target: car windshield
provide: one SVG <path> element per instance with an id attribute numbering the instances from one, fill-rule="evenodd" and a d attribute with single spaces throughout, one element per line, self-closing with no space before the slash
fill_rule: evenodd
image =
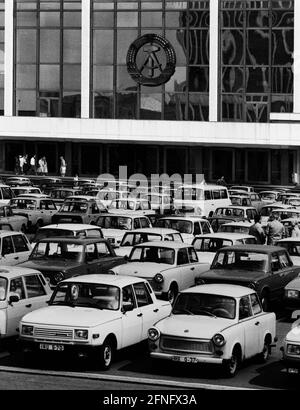
<path id="1" fill-rule="evenodd" d="M 6 299 L 7 286 L 8 282 L 6 278 L 2 277 L 0 277 L 0 301 L 2 301 Z"/>
<path id="2" fill-rule="evenodd" d="M 116 200 L 112 201 L 108 208 L 111 209 L 119 209 L 130 210 L 134 210 L 138 207 L 135 206 L 137 205 L 135 201 L 125 200 Z"/>
<path id="3" fill-rule="evenodd" d="M 86 283 L 68 283 L 60 283 L 55 290 L 50 301 L 50 305 L 60 305 L 76 307 L 88 307 L 97 309 L 114 310 L 118 310 L 120 305 L 120 291 L 119 287 L 104 284 Z"/>
<path id="4" fill-rule="evenodd" d="M 62 204 L 62 206 L 59 212 L 78 213 L 86 213 L 88 209 L 88 202 L 86 201 L 67 201 Z"/>
<path id="5" fill-rule="evenodd" d="M 233 245 L 233 241 L 228 239 L 218 238 L 196 238 L 193 243 L 194 248 L 198 251 L 203 252 L 215 252 L 221 248 L 226 246 L 230 246 Z"/>
<path id="6" fill-rule="evenodd" d="M 132 218 L 120 216 L 100 216 L 96 224 L 102 228 L 109 229 L 132 230 Z"/>
<path id="7" fill-rule="evenodd" d="M 244 217 L 244 211 L 243 209 L 235 208 L 218 208 L 216 211 L 216 215 L 234 216 L 235 217 Z"/>
<path id="8" fill-rule="evenodd" d="M 290 256 L 300 256 L 300 241 L 296 242 L 279 242 L 277 245 L 281 246 L 279 247 L 284 247 L 288 252 Z"/>
<path id="9" fill-rule="evenodd" d="M 62 229 L 42 228 L 44 229 L 40 229 L 35 236 L 32 241 L 33 242 L 35 243 L 41 240 L 46 238 L 61 237 L 74 237 L 74 231 L 70 230 Z"/>
<path id="10" fill-rule="evenodd" d="M 70 260 L 79 262 L 83 253 L 83 245 L 74 243 L 67 243 L 59 242 L 53 241 L 55 242 L 40 242 L 35 246 L 33 251 L 31 255 L 30 254 L 30 259 L 49 259 Z"/>
<path id="11" fill-rule="evenodd" d="M 249 227 L 245 226 L 231 225 L 229 225 L 224 224 L 219 227 L 218 232 L 234 233 L 238 233 L 247 234 L 249 233 Z"/>
<path id="12" fill-rule="evenodd" d="M 141 243 L 155 241 L 159 241 L 163 239 L 161 234 L 143 233 L 128 233 L 126 234 L 125 234 L 120 245 L 121 246 L 133 246 Z"/>
<path id="13" fill-rule="evenodd" d="M 258 271 L 265 272 L 268 266 L 268 255 L 263 253 L 240 250 L 233 251 L 229 249 L 230 250 L 220 250 L 216 255 L 212 264 L 211 269 L 221 269 L 226 270 L 231 269 L 235 269 L 238 271 L 244 270 L 251 271 Z"/>
<path id="14" fill-rule="evenodd" d="M 160 227 L 168 228 L 176 230 L 180 232 L 180 233 L 184 233 L 191 234 L 192 232 L 193 225 L 191 221 L 182 220 L 178 219 L 162 219 L 157 222 L 157 226 Z"/>
<path id="15" fill-rule="evenodd" d="M 26 199 L 16 198 L 12 200 L 11 201 L 11 207 L 14 208 L 28 210 L 32 210 L 36 209 L 36 204 L 37 206 L 36 200 L 32 199 Z"/>
<path id="16" fill-rule="evenodd" d="M 217 317 L 223 318 L 234 319 L 236 315 L 236 302 L 234 298 L 225 296 L 219 295 L 200 293 L 195 293 L 191 292 L 187 293 L 183 293 L 179 294 L 177 298 L 173 307 L 172 314 L 175 315 L 193 315 Z"/>
<path id="17" fill-rule="evenodd" d="M 132 250 L 129 259 L 132 263 L 133 261 L 144 262 L 148 262 L 161 263 L 173 265 L 175 260 L 175 253 L 174 249 L 153 246 L 149 246 L 141 247 L 137 247 Z"/>

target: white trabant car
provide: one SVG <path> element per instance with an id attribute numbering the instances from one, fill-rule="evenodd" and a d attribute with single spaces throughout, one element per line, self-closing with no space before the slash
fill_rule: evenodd
<path id="1" fill-rule="evenodd" d="M 115 249 L 116 254 L 120 256 L 129 256 L 130 253 L 133 247 L 134 246 L 141 243 L 156 241 L 174 241 L 183 242 L 182 236 L 178 231 L 170 229 L 164 228 L 144 228 L 142 229 L 138 229 L 125 233 L 119 247 Z"/>
<path id="2" fill-rule="evenodd" d="M 154 327 L 149 329 L 148 336 L 151 358 L 187 363 L 207 363 L 221 365 L 228 377 L 234 377 L 242 361 L 258 354 L 262 361 L 266 361 L 271 350 L 272 343 L 277 340 L 275 335 L 276 323 L 275 313 L 264 313 L 259 298 L 255 291 L 248 288 L 236 285 L 220 284 L 210 284 L 197 286 L 182 292 L 177 297 L 170 316 L 156 323 Z"/>
<path id="3" fill-rule="evenodd" d="M 151 223 L 148 217 L 135 212 L 125 213 L 119 212 L 113 214 L 109 213 L 105 213 L 100 216 L 99 217 L 96 222 L 97 226 L 101 227 L 104 237 L 110 242 L 113 247 L 118 247 L 120 244 L 125 233 L 134 229 L 147 228 L 151 228 Z"/>
<path id="4" fill-rule="evenodd" d="M 16 336 L 18 335 L 18 330 L 19 322 L 24 315 L 36 309 L 46 306 L 50 298 L 52 291 L 44 277 L 39 271 L 32 269 L 18 267 L 2 266 L 0 268 L 0 340 L 6 338 Z"/>
<path id="5" fill-rule="evenodd" d="M 195 281 L 198 275 L 208 269 L 210 264 L 199 262 L 196 252 L 193 246 L 184 243 L 172 241 L 156 241 L 154 242 L 148 242 L 134 246 L 128 259 L 128 263 L 114 267 L 108 272 L 112 274 L 123 275 L 130 275 L 147 279 L 151 285 L 157 297 L 168 300 L 173 303 L 178 292 L 182 290 L 195 285 Z"/>
<path id="6" fill-rule="evenodd" d="M 92 355 L 95 363 L 99 363 L 99 367 L 107 370 L 110 366 L 115 352 L 121 349 L 147 339 L 148 329 L 159 320 L 168 316 L 171 311 L 171 306 L 168 302 L 158 301 L 148 282 L 140 278 L 108 275 L 90 275 L 74 277 L 60 282 L 54 291 L 48 307 L 36 311 L 23 317 L 20 323 L 20 339 L 25 350 L 34 350 L 58 353 L 74 351 L 81 355 Z"/>
<path id="7" fill-rule="evenodd" d="M 208 220 L 204 218 L 198 216 L 192 215 L 186 216 L 188 215 L 178 216 L 173 216 L 160 218 L 156 223 L 155 227 L 174 229 L 181 233 L 183 239 L 185 243 L 190 244 L 192 243 L 196 235 L 204 234 L 213 233 L 213 230 Z"/>
<path id="8" fill-rule="evenodd" d="M 227 246 L 247 244 L 256 244 L 257 242 L 256 238 L 251 235 L 235 233 L 221 233 L 217 233 L 204 235 L 200 235 L 195 238 L 192 244 L 197 252 L 198 258 L 201 262 L 211 264 L 217 251 L 221 248 Z"/>
<path id="9" fill-rule="evenodd" d="M 280 349 L 282 351 L 283 355 L 282 359 L 287 371 L 287 373 L 292 374 L 300 374 L 300 310 L 295 310 L 292 314 L 291 318 L 297 320 L 293 322 L 290 330 L 284 338 L 283 345 Z"/>
<path id="10" fill-rule="evenodd" d="M 28 240 L 27 236 L 21 232 L 4 231 L 0 231 L 0 265 L 11 266 L 27 261 L 32 251 L 32 247 Z"/>
<path id="11" fill-rule="evenodd" d="M 131 197 L 130 198 L 113 200 L 108 207 L 108 211 L 111 213 L 119 213 L 120 211 L 124 213 L 124 214 L 129 213 L 135 212 L 136 214 L 145 215 L 151 215 L 155 214 L 155 211 L 151 209 L 151 204 L 149 200 L 141 198 L 137 198 Z"/>
<path id="12" fill-rule="evenodd" d="M 255 217 L 258 213 L 255 207 L 251 206 L 239 206 L 231 205 L 227 207 L 221 207 L 217 208 L 214 214 L 214 215 L 219 216 L 223 215 L 226 216 L 243 218 L 247 220 L 253 221 Z"/>

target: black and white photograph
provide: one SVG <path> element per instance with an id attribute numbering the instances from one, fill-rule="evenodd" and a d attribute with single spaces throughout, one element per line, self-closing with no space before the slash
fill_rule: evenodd
<path id="1" fill-rule="evenodd" d="M 298 391 L 300 378 L 300 0 L 0 0 L 0 394 L 10 390 L 35 393 L 60 391 L 72 408 L 81 402 L 98 408 L 180 407 L 201 407 L 203 395 L 232 391 Z"/>

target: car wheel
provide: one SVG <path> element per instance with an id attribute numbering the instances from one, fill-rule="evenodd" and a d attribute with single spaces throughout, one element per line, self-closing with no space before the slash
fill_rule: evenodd
<path id="1" fill-rule="evenodd" d="M 100 363 L 101 369 L 106 370 L 108 370 L 110 367 L 112 363 L 114 352 L 114 347 L 111 341 L 106 339 L 100 349 Z"/>
<path id="2" fill-rule="evenodd" d="M 235 347 L 232 352 L 232 355 L 230 359 L 225 362 L 224 367 L 224 372 L 226 377 L 234 377 L 236 374 L 239 368 L 241 360 L 241 356 L 238 348 Z"/>
<path id="3" fill-rule="evenodd" d="M 176 285 L 174 284 L 172 284 L 169 289 L 167 293 L 167 300 L 172 304 L 173 304 L 176 298 L 178 291 L 178 289 Z"/>
<path id="4" fill-rule="evenodd" d="M 270 354 L 270 346 L 269 342 L 265 340 L 262 352 L 258 354 L 258 359 L 260 363 L 264 363 L 267 362 L 268 359 Z"/>

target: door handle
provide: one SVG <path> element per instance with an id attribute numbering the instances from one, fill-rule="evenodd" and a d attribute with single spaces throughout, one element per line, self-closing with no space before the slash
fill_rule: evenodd
<path id="1" fill-rule="evenodd" d="M 18 256 L 13 258 L 16 260 L 20 259 L 19 258 Z"/>
<path id="2" fill-rule="evenodd" d="M 33 307 L 32 306 L 32 304 L 29 304 L 24 306 L 27 308 Z"/>
<path id="3" fill-rule="evenodd" d="M 155 313 L 159 311 L 159 309 L 157 308 L 152 311 L 155 312 Z"/>
<path id="4" fill-rule="evenodd" d="M 142 317 L 143 315 L 143 313 L 139 313 L 138 315 L 137 313 L 137 317 Z"/>
<path id="5" fill-rule="evenodd" d="M 196 267 L 192 267 L 191 269 L 190 267 L 190 270 L 194 270 L 195 268 Z"/>
<path id="6" fill-rule="evenodd" d="M 257 326 L 261 323 L 258 321 L 254 324 Z"/>

